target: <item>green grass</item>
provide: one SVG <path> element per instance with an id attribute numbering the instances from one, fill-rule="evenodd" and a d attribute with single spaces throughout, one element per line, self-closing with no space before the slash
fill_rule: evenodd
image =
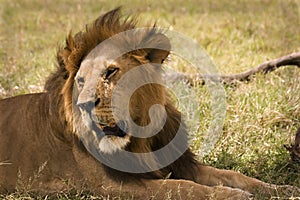
<path id="1" fill-rule="evenodd" d="M 236 1 L 226 0 L 209 0 L 203 1 L 189 0 L 141 1 L 135 0 L 126 2 L 122 0 L 102 2 L 94 0 L 55 0 L 51 1 L 43 0 L 0 0 L 0 98 L 32 92 L 42 91 L 44 81 L 54 68 L 56 46 L 62 44 L 69 31 L 77 32 L 101 14 L 120 5 L 124 5 L 125 13 L 140 13 L 140 24 L 144 25 L 157 20 L 158 25 L 178 31 L 192 38 L 202 45 L 214 61 L 221 73 L 228 74 L 240 72 L 251 68 L 265 61 L 279 57 L 292 52 L 300 51 L 300 0 L 240 0 Z M 211 153 L 203 158 L 203 162 L 220 168 L 232 169 L 268 182 L 279 184 L 290 184 L 300 187 L 300 166 L 289 163 L 289 155 L 282 145 L 291 143 L 297 127 L 300 123 L 300 70 L 295 67 L 286 67 L 265 76 L 258 75 L 250 83 L 240 83 L 233 87 L 226 87 L 227 103 L 227 114 L 223 134 Z M 193 147 L 196 151 L 201 145 L 201 134 L 207 130 L 211 119 L 210 112 L 210 99 L 206 88 L 199 87 L 197 93 L 199 97 L 200 115 L 200 122 L 199 137 L 193 140 Z M 76 194 L 58 194 L 57 199 L 74 199 L 88 198 L 88 195 L 74 192 Z M 13 194 L 2 198 L 15 199 L 30 198 L 25 194 Z M 184 71 L 188 66 L 174 58 L 174 62 L 169 62 Z"/>

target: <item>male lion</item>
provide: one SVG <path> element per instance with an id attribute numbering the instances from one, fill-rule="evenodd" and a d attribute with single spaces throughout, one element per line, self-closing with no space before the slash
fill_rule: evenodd
<path id="1" fill-rule="evenodd" d="M 269 195 L 279 188 L 291 189 L 289 186 L 276 187 L 233 171 L 221 170 L 200 164 L 188 147 L 187 132 L 181 120 L 181 114 L 172 104 L 165 88 L 159 83 L 161 79 L 161 65 L 169 53 L 170 45 L 168 38 L 154 27 L 126 32 L 135 28 L 136 20 L 127 18 L 122 20 L 119 9 L 115 9 L 98 18 L 92 25 L 87 26 L 86 30 L 66 39 L 66 46 L 59 49 L 57 55 L 58 67 L 45 84 L 45 93 L 29 94 L 5 99 L 0 101 L 0 189 L 0 193 L 8 193 L 20 188 L 21 181 L 29 191 L 45 194 L 84 188 L 96 194 L 129 197 L 137 199 L 163 199 L 170 195 L 174 199 L 246 199 L 259 191 Z M 151 81 L 135 90 L 129 99 L 127 86 L 140 80 Z M 185 151 L 173 162 L 161 167 L 161 163 L 183 150 Z M 135 69 L 134 80 L 130 78 L 119 84 L 124 75 Z M 162 120 L 164 126 L 154 134 L 148 131 L 156 128 Z M 152 153 L 161 149 L 168 144 L 168 148 L 160 155 Z M 121 99 L 129 100 L 129 109 L 122 109 L 126 102 Z M 181 136 L 178 143 L 171 142 L 177 135 Z M 125 33 L 105 42 L 111 37 L 125 31 Z M 99 156 L 98 160 L 92 155 Z M 162 107 L 164 112 L 160 112 Z"/>

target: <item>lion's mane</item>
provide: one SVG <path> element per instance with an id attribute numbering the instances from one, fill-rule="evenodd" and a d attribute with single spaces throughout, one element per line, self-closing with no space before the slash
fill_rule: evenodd
<path id="1" fill-rule="evenodd" d="M 48 79 L 45 85 L 45 89 L 50 95 L 51 109 L 59 111 L 59 117 L 65 126 L 64 128 L 68 130 L 69 135 L 65 135 L 62 137 L 74 137 L 75 133 L 73 125 L 72 96 L 74 79 L 82 61 L 92 49 L 105 40 L 116 34 L 129 30 L 134 29 L 137 22 L 134 18 L 125 18 L 120 15 L 120 8 L 118 8 L 96 19 L 94 23 L 86 26 L 86 30 L 78 33 L 73 36 L 71 34 L 67 37 L 65 46 L 58 48 L 57 55 L 57 70 Z M 156 135 L 147 139 L 139 138 L 133 139 L 130 146 L 127 150 L 137 152 L 154 151 L 163 147 L 173 139 L 179 128 L 181 120 L 181 113 L 175 108 L 167 97 L 161 97 L 167 99 L 166 110 L 168 117 L 163 129 Z M 188 177 L 193 180 L 197 162 L 194 158 L 194 154 L 188 149 L 180 159 L 180 162 L 176 161 L 169 166 L 155 172 L 144 174 L 141 176 L 152 178 L 162 178 L 171 173 L 171 178 L 177 178 Z M 179 134 L 182 134 L 186 144 L 188 146 L 186 129 L 185 129 Z M 163 156 L 167 156 L 177 149 L 175 146 Z M 146 37 L 151 37 L 151 35 L 142 35 L 138 38 L 142 41 Z M 122 45 L 126 45 L 136 42 L 130 40 Z M 153 26 L 153 30 L 147 33 L 153 34 L 156 30 L 155 26 Z M 115 173 L 115 170 L 108 170 L 111 172 Z"/>

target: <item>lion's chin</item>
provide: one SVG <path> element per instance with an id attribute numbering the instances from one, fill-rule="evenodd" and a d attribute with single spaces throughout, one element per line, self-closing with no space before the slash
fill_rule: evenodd
<path id="1" fill-rule="evenodd" d="M 110 135 L 106 135 L 100 140 L 99 145 L 99 150 L 104 153 L 108 154 L 112 154 L 115 153 L 120 150 L 124 149 L 128 144 L 130 141 L 130 136 L 128 135 L 123 136 L 125 137 L 121 137 Z"/>

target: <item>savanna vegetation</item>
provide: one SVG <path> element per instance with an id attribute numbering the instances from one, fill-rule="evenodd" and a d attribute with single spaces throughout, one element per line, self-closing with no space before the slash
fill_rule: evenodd
<path id="1" fill-rule="evenodd" d="M 57 47 L 63 43 L 70 30 L 75 33 L 83 29 L 86 24 L 91 22 L 100 15 L 118 6 L 123 5 L 125 14 L 130 13 L 138 14 L 141 26 L 157 21 L 158 26 L 178 31 L 193 39 L 205 49 L 214 62 L 221 74 L 233 74 L 247 70 L 263 62 L 294 52 L 300 52 L 300 0 L 241 0 L 237 1 L 223 0 L 208 0 L 204 1 L 190 0 L 141 1 L 137 0 L 128 1 L 64 0 L 0 0 L 0 98 L 4 98 L 27 93 L 43 91 L 43 85 L 46 79 L 55 68 L 55 55 Z M 300 187 L 300 164 L 290 162 L 289 154 L 283 145 L 292 143 L 297 128 L 300 124 L 300 68 L 291 66 L 281 68 L 267 75 L 258 74 L 248 82 L 238 83 L 233 86 L 225 86 L 226 96 L 226 118 L 222 134 L 212 151 L 200 159 L 205 163 L 220 168 L 234 170 L 270 183 L 279 184 L 287 184 Z M 202 134 L 207 131 L 211 121 L 210 95 L 205 86 L 198 86 L 197 94 L 200 110 L 199 130 L 192 141 L 192 147 L 197 154 L 203 140 Z M 0 196 L 5 199 L 47 199 L 51 198 L 66 199 L 109 199 L 113 197 L 97 197 L 84 191 L 74 191 L 74 193 L 42 197 L 31 194 L 24 187 L 14 194 Z M 188 64 L 175 57 L 171 56 L 167 64 L 178 70 L 188 72 Z M 290 196 L 286 199 L 298 198 Z"/>

